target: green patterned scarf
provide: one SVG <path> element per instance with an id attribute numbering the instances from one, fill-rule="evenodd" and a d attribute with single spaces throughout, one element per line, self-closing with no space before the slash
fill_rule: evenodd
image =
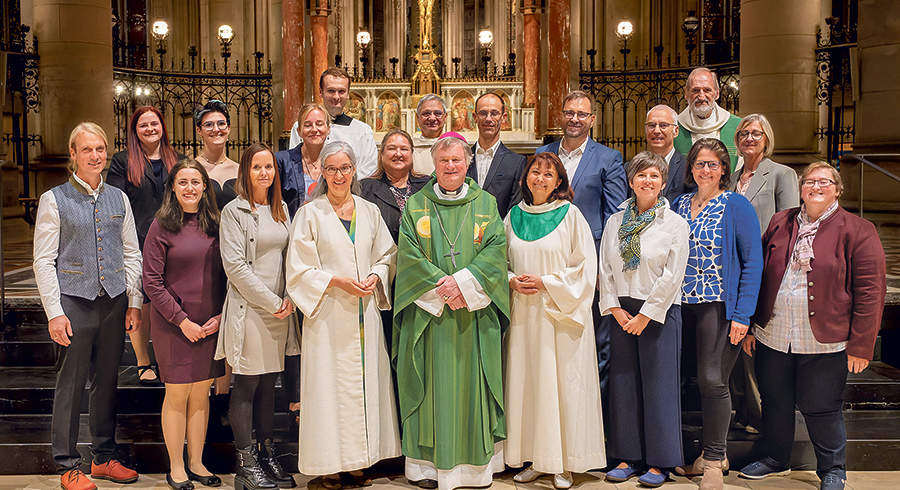
<path id="1" fill-rule="evenodd" d="M 660 197 L 655 205 L 643 213 L 638 214 L 636 204 L 636 199 L 632 197 L 628 200 L 622 222 L 618 231 L 619 245 L 619 249 L 623 262 L 623 272 L 636 270 L 640 262 L 640 253 L 641 249 L 640 240 L 640 234 L 656 217 L 657 210 L 665 206 L 665 199 Z"/>

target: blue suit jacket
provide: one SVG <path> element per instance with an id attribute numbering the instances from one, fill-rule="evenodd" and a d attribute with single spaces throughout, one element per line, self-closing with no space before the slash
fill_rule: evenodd
<path id="1" fill-rule="evenodd" d="M 487 174 L 482 189 L 495 197 L 500 217 L 504 219 L 507 214 L 521 199 L 521 180 L 527 161 L 526 157 L 510 150 L 500 143 Z M 477 168 L 475 161 L 476 144 L 472 146 L 473 157 L 467 171 L 467 176 L 477 181 Z"/>
<path id="2" fill-rule="evenodd" d="M 600 144 L 589 137 L 582 157 L 574 175 L 569 177 L 575 196 L 573 201 L 589 223 L 594 236 L 596 250 L 599 251 L 599 246 L 605 224 L 610 217 L 618 211 L 618 207 L 627 197 L 626 175 L 622 155 L 617 151 Z M 559 141 L 538 148 L 535 153 L 537 154 L 549 151 L 558 154 L 561 142 Z"/>
<path id="3" fill-rule="evenodd" d="M 689 186 L 685 183 L 686 173 L 689 172 L 686 158 L 676 149 L 669 164 L 669 172 L 667 184 L 664 195 L 672 206 L 674 205 L 678 197 L 684 194 L 697 191 L 696 185 Z"/>
<path id="4" fill-rule="evenodd" d="M 302 154 L 301 156 L 302 143 L 291 149 L 280 151 L 275 154 L 276 163 L 278 168 L 282 191 L 282 200 L 287 204 L 291 219 L 306 200 L 306 188 L 303 173 Z"/>

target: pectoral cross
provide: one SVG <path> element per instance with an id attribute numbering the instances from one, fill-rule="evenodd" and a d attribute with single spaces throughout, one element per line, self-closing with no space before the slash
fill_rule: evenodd
<path id="1" fill-rule="evenodd" d="M 455 258 L 456 255 L 460 255 L 460 252 L 455 252 L 454 249 L 454 245 L 456 244 L 451 244 L 450 248 L 450 252 L 448 254 L 444 254 L 444 257 L 448 257 L 451 258 L 452 263 L 455 269 L 456 265 Z"/>

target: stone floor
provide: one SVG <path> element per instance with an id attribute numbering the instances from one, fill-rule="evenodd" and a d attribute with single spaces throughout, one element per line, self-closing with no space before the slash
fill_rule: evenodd
<path id="1" fill-rule="evenodd" d="M 725 490 L 742 490 L 746 489 L 759 490 L 817 490 L 820 482 L 813 471 L 795 471 L 788 477 L 775 477 L 757 481 L 751 481 L 738 478 L 733 471 L 725 480 Z M 900 471 L 852 472 L 848 473 L 847 490 L 893 490 L 900 489 Z M 60 488 L 59 477 L 43 475 L 23 475 L 21 476 L 0 476 L 0 490 L 27 489 L 43 489 L 47 490 Z M 612 484 L 604 481 L 602 472 L 592 472 L 584 475 L 577 475 L 573 489 L 580 490 L 624 490 L 639 489 L 636 478 L 624 483 Z M 550 478 L 542 478 L 527 484 L 515 483 L 512 478 L 514 472 L 506 472 L 495 479 L 491 490 L 553 490 Z M 99 489 L 153 489 L 162 490 L 170 488 L 165 484 L 165 475 L 158 474 L 142 475 L 138 482 L 130 485 L 122 485 L 101 481 L 96 482 Z M 373 485 L 367 490 L 415 490 L 402 475 L 391 475 L 373 479 Z M 662 488 L 669 490 L 693 490 L 698 488 L 700 478 L 689 479 L 677 476 L 673 481 L 665 484 Z M 320 490 L 320 486 L 309 477 L 297 475 L 299 489 Z M 223 476 L 224 484 L 219 488 L 226 489 L 233 489 L 233 475 Z M 197 489 L 206 488 L 198 484 Z"/>

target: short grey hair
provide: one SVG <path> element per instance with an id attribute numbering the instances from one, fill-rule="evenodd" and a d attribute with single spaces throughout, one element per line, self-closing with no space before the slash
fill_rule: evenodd
<path id="1" fill-rule="evenodd" d="M 348 143 L 341 141 L 334 141 L 326 144 L 320 153 L 319 157 L 321 173 L 317 184 L 312 194 L 311 198 L 315 198 L 327 194 L 328 190 L 327 180 L 325 178 L 325 163 L 328 158 L 341 153 L 347 156 L 354 167 L 351 184 L 351 193 L 355 195 L 359 195 L 359 186 L 358 177 L 355 171 L 357 162 L 355 154 L 352 148 Z"/>
<path id="2" fill-rule="evenodd" d="M 422 105 L 426 102 L 435 100 L 440 102 L 443 109 L 445 113 L 448 112 L 448 108 L 444 100 L 440 96 L 430 93 L 425 95 L 419 100 L 417 104 L 416 113 L 418 114 L 420 110 Z"/>
<path id="3" fill-rule="evenodd" d="M 671 117 L 673 123 L 677 125 L 677 120 L 678 114 L 673 108 L 667 105 L 663 104 L 659 104 L 651 108 L 646 114 L 646 118 L 649 118 L 651 113 L 657 110 L 666 110 Z"/>
<path id="4" fill-rule="evenodd" d="M 448 136 L 440 139 L 432 145 L 430 152 L 433 159 L 438 151 L 445 151 L 450 149 L 455 146 L 462 148 L 467 166 L 471 164 L 472 156 L 473 156 L 471 147 L 464 141 L 454 136 Z"/>
<path id="5" fill-rule="evenodd" d="M 649 168 L 655 168 L 659 171 L 663 184 L 668 183 L 668 175 L 669 171 L 667 163 L 663 157 L 650 151 L 645 150 L 637 154 L 629 163 L 626 170 L 627 181 L 630 185 L 637 174 Z M 661 188 L 660 194 L 663 193 Z"/>
<path id="6" fill-rule="evenodd" d="M 692 71 L 687 78 L 685 89 L 688 90 L 691 86 L 694 77 L 701 73 L 705 73 L 710 75 L 712 79 L 715 88 L 718 93 L 720 91 L 720 87 L 718 81 L 717 75 L 712 71 L 705 67 L 698 67 Z"/>

